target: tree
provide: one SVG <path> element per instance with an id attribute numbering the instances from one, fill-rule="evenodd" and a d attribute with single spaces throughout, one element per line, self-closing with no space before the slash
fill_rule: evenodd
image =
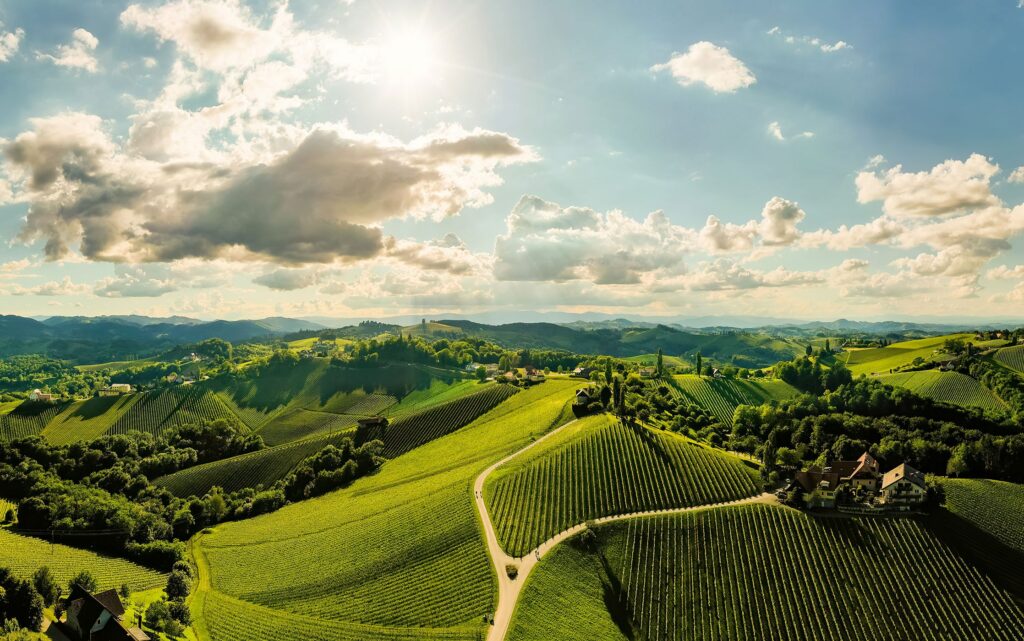
<path id="1" fill-rule="evenodd" d="M 662 349 L 660 347 L 657 351 L 657 356 L 656 373 L 659 378 L 663 377 L 664 372 L 663 353 Z"/>
<path id="2" fill-rule="evenodd" d="M 613 380 L 613 402 L 616 410 L 621 411 L 623 403 L 623 398 L 622 381 L 620 377 L 616 376 Z"/>
<path id="3" fill-rule="evenodd" d="M 481 382 L 485 381 L 487 377 L 487 369 L 483 366 L 478 366 L 475 371 L 476 378 Z"/>
<path id="4" fill-rule="evenodd" d="M 808 357 L 812 355 L 813 351 L 812 345 L 808 344 L 805 349 L 805 353 Z"/>
<path id="5" fill-rule="evenodd" d="M 90 593 L 97 591 L 98 587 L 98 582 L 88 570 L 82 570 L 74 577 L 69 581 L 69 595 L 75 585 L 76 585 Z"/>
<path id="6" fill-rule="evenodd" d="M 612 380 L 612 367 L 610 359 L 606 361 L 605 367 L 605 371 L 604 375 L 606 384 L 611 384 Z"/>
<path id="7" fill-rule="evenodd" d="M 830 343 L 829 339 L 826 339 L 825 342 L 825 351 L 830 353 L 831 352 Z"/>
<path id="8" fill-rule="evenodd" d="M 37 570 L 32 577 L 32 583 L 36 590 L 42 598 L 45 606 L 51 606 L 56 602 L 58 594 L 58 586 L 56 581 L 48 567 L 44 565 Z"/>
<path id="9" fill-rule="evenodd" d="M 608 408 L 610 404 L 612 397 L 612 390 L 609 386 L 605 385 L 600 388 L 600 397 L 602 405 L 606 408 Z"/>
<path id="10" fill-rule="evenodd" d="M 698 376 L 701 376 L 703 371 L 702 366 L 702 355 L 699 350 L 696 354 L 696 369 Z"/>
<path id="11" fill-rule="evenodd" d="M 191 579 L 188 574 L 180 570 L 176 570 L 170 573 L 167 583 L 166 590 L 167 596 L 173 600 L 182 599 L 190 593 L 192 588 Z"/>

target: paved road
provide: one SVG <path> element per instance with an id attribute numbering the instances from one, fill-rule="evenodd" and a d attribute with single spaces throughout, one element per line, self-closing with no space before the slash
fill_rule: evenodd
<path id="1" fill-rule="evenodd" d="M 498 605 L 494 615 L 494 622 L 487 637 L 487 641 L 504 641 L 522 588 L 527 578 L 540 559 L 560 543 L 580 532 L 586 527 L 585 523 L 578 524 L 552 537 L 530 552 L 521 560 L 510 556 L 501 548 L 483 498 L 483 490 L 486 479 L 494 470 L 538 445 L 552 436 L 574 424 L 574 420 L 550 432 L 523 448 L 488 467 L 476 479 L 474 485 L 474 498 L 484 529 L 488 549 L 499 583 Z M 754 503 L 773 503 L 777 501 L 772 494 L 767 493 L 734 501 L 680 508 L 649 511 L 610 516 L 594 519 L 594 523 L 600 524 L 647 516 L 672 514 L 720 507 Z M 518 574 L 515 580 L 508 578 L 506 570 L 508 564 L 518 565 Z"/>

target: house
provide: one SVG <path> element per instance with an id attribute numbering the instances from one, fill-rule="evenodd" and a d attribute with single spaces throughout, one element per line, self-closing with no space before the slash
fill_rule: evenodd
<path id="1" fill-rule="evenodd" d="M 838 473 L 825 471 L 812 468 L 805 471 L 796 472 L 791 487 L 800 486 L 805 494 L 805 500 L 809 508 L 830 508 L 835 507 L 836 493 L 840 486 L 840 478 Z"/>
<path id="2" fill-rule="evenodd" d="M 132 387 L 130 384 L 120 383 L 114 383 L 100 390 L 100 395 L 106 396 L 110 396 L 126 394 L 132 392 Z"/>
<path id="3" fill-rule="evenodd" d="M 594 370 L 594 368 L 584 367 L 578 367 L 573 370 L 571 376 L 579 378 L 589 379 L 591 374 Z"/>
<path id="4" fill-rule="evenodd" d="M 150 637 L 137 626 L 126 626 L 122 620 L 125 610 L 116 590 L 109 590 L 95 594 L 91 594 L 75 584 L 68 600 L 66 626 L 72 638 L 82 641 L 150 641 Z"/>
<path id="5" fill-rule="evenodd" d="M 575 397 L 575 404 L 585 406 L 597 399 L 590 389 L 577 389 Z"/>
<path id="6" fill-rule="evenodd" d="M 387 418 L 380 416 L 371 416 L 373 417 L 358 418 L 357 423 L 360 428 L 381 427 L 381 428 L 386 427 L 389 423 Z"/>
<path id="7" fill-rule="evenodd" d="M 333 341 L 318 340 L 312 345 L 311 351 L 317 356 L 324 357 L 328 356 L 336 350 L 336 343 Z"/>
<path id="8" fill-rule="evenodd" d="M 652 367 L 642 367 L 639 371 L 640 376 L 646 378 L 653 378 L 656 372 L 656 368 Z"/>
<path id="9" fill-rule="evenodd" d="M 536 370 L 533 370 L 532 374 L 528 372 L 525 379 L 528 384 L 535 384 L 544 382 L 547 379 L 543 373 Z"/>
<path id="10" fill-rule="evenodd" d="M 881 488 L 881 502 L 887 505 L 902 506 L 919 505 L 927 499 L 927 487 L 924 474 L 905 463 L 888 472 L 882 477 Z"/>
<path id="11" fill-rule="evenodd" d="M 35 389 L 30 393 L 28 397 L 30 401 L 47 402 L 51 402 L 55 399 L 55 395 L 49 393 L 43 392 L 39 389 Z"/>
<path id="12" fill-rule="evenodd" d="M 836 472 L 839 476 L 840 484 L 849 483 L 855 488 L 862 488 L 868 491 L 877 491 L 880 477 L 880 470 L 878 461 L 868 452 L 864 452 L 856 461 L 837 461 L 825 468 L 825 472 Z"/>
<path id="13" fill-rule="evenodd" d="M 717 379 L 718 378 L 723 378 L 723 375 L 720 369 L 716 368 L 712 368 L 712 377 Z"/>
<path id="14" fill-rule="evenodd" d="M 188 360 L 191 362 L 198 362 L 202 358 L 199 356 L 194 352 L 193 352 L 189 354 Z"/>

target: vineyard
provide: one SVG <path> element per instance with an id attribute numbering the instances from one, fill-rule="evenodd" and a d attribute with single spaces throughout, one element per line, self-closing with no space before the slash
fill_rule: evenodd
<path id="1" fill-rule="evenodd" d="M 195 466 L 155 479 L 154 484 L 167 488 L 173 495 L 181 497 L 202 496 L 216 485 L 228 492 L 260 486 L 266 487 L 283 478 L 305 459 L 315 454 L 328 445 L 339 445 L 344 438 L 353 436 L 351 431 L 322 435 Z"/>
<path id="2" fill-rule="evenodd" d="M 575 383 L 553 380 L 518 393 L 446 438 L 436 439 L 386 463 L 377 474 L 357 480 L 350 487 L 292 505 L 259 518 L 220 525 L 195 543 L 207 563 L 213 591 L 203 589 L 196 597 L 218 607 L 198 614 L 214 641 L 252 638 L 252 630 L 282 630 L 282 639 L 324 638 L 365 639 L 474 638 L 485 631 L 481 616 L 493 610 L 494 581 L 472 501 L 471 481 L 483 468 L 552 427 L 564 417 Z M 240 601 L 254 605 L 248 609 L 229 606 Z"/>
<path id="3" fill-rule="evenodd" d="M 492 385 L 478 392 L 408 415 L 396 419 L 386 428 L 383 438 L 385 444 L 384 457 L 394 458 L 426 443 L 450 433 L 468 424 L 514 394 L 519 389 L 506 385 Z"/>
<path id="4" fill-rule="evenodd" d="M 709 411 L 724 425 L 731 425 L 735 408 L 740 404 L 758 405 L 775 400 L 783 400 L 795 397 L 800 393 L 786 382 L 779 380 L 750 380 L 700 377 L 695 375 L 678 375 L 671 379 L 673 384 L 670 388 L 677 397 L 682 398 Z"/>
<path id="5" fill-rule="evenodd" d="M 527 591 L 555 588 L 545 574 L 557 574 L 565 591 L 564 601 L 592 598 L 593 586 L 575 587 L 574 569 L 588 560 L 603 583 L 603 621 L 615 620 L 636 631 L 635 638 L 667 640 L 768 639 L 802 641 L 808 639 L 881 640 L 1013 640 L 1024 638 L 1024 611 L 986 576 L 956 555 L 916 519 L 816 519 L 788 509 L 766 506 L 746 506 L 706 510 L 656 518 L 635 519 L 598 528 L 601 555 L 585 558 L 588 554 L 566 544 L 541 565 Z M 558 611 L 544 608 L 544 593 L 526 597 L 509 636 L 513 641 L 545 640 L 544 630 L 557 629 L 567 632 L 559 638 L 584 639 L 573 632 L 596 624 L 589 620 L 601 611 L 593 601 Z"/>
<path id="6" fill-rule="evenodd" d="M 899 342 L 881 348 L 849 349 L 840 354 L 840 358 L 856 377 L 862 374 L 887 373 L 891 370 L 910 364 L 918 357 L 926 361 L 933 360 L 945 341 L 949 339 L 972 340 L 973 334 L 956 334 Z"/>
<path id="7" fill-rule="evenodd" d="M 47 423 L 61 411 L 62 406 L 54 404 L 47 404 L 43 405 L 26 401 L 5 414 L 0 414 L 0 441 L 6 441 L 41 434 Z"/>
<path id="8" fill-rule="evenodd" d="M 48 423 L 42 434 L 49 442 L 58 445 L 64 445 L 79 441 L 87 441 L 100 437 L 142 396 L 135 394 L 97 397 L 74 402 Z"/>
<path id="9" fill-rule="evenodd" d="M 733 500 L 756 494 L 758 490 L 758 473 L 739 459 L 672 434 L 655 432 L 642 427 L 612 421 L 603 415 L 582 420 L 539 450 L 498 470 L 489 481 L 485 491 L 499 540 L 506 551 L 513 556 L 522 556 L 555 534 L 581 522 L 599 517 L 641 511 L 682 507 Z"/>
<path id="10" fill-rule="evenodd" d="M 957 372 L 946 372 L 935 370 L 905 372 L 877 377 L 882 383 L 906 388 L 922 396 L 936 400 L 966 407 L 973 406 L 996 410 L 1005 410 L 1006 406 L 996 395 L 974 378 Z"/>
<path id="11" fill-rule="evenodd" d="M 1008 368 L 1024 375 L 1024 345 L 1018 346 L 1010 347 L 999 349 L 995 354 L 994 358 L 1000 363 Z"/>
<path id="12" fill-rule="evenodd" d="M 97 580 L 101 589 L 117 588 L 126 583 L 135 591 L 162 585 L 166 580 L 166 575 L 121 559 L 102 556 L 92 552 L 13 533 L 0 527 L 0 567 L 9 567 L 15 575 L 27 578 L 42 565 L 48 566 L 59 584 L 64 585 L 81 570 L 89 570 Z"/>
<path id="13" fill-rule="evenodd" d="M 183 386 L 142 393 L 112 424 L 107 433 L 112 434 L 123 434 L 134 431 L 156 434 L 173 427 L 224 418 L 231 419 L 235 418 L 235 414 L 222 403 L 215 394 L 196 386 Z"/>
<path id="14" fill-rule="evenodd" d="M 949 511 L 966 520 L 1007 546 L 1024 554 L 1024 486 L 1001 481 L 978 479 L 945 479 L 942 483 L 946 493 L 946 506 Z"/>
<path id="15" fill-rule="evenodd" d="M 315 435 L 342 431 L 354 428 L 358 417 L 354 416 L 307 410 L 300 408 L 284 412 L 276 417 L 258 432 L 268 446 L 276 446 L 307 438 Z"/>

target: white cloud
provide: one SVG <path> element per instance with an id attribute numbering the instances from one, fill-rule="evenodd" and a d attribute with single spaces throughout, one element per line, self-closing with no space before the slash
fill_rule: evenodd
<path id="1" fill-rule="evenodd" d="M 765 32 L 769 35 L 779 37 L 787 44 L 797 46 L 808 46 L 819 50 L 824 53 L 833 53 L 854 48 L 850 44 L 842 40 L 838 40 L 831 43 L 824 41 L 820 38 L 812 36 L 806 36 L 786 35 L 778 25 Z"/>
<path id="2" fill-rule="evenodd" d="M 1024 166 L 1016 168 L 1008 177 L 1008 182 L 1013 183 L 1024 183 Z"/>
<path id="3" fill-rule="evenodd" d="M 795 242 L 801 235 L 796 225 L 806 217 L 805 212 L 799 208 L 798 203 L 779 197 L 774 197 L 765 204 L 762 212 L 758 230 L 764 244 L 770 246 L 789 245 Z"/>
<path id="4" fill-rule="evenodd" d="M 92 73 L 98 72 L 98 62 L 94 54 L 100 42 L 93 34 L 83 28 L 78 28 L 73 31 L 71 43 L 60 45 L 53 54 L 37 53 L 37 59 L 49 61 L 58 66 L 82 70 Z"/>
<path id="5" fill-rule="evenodd" d="M 891 241 L 907 230 L 903 225 L 883 215 L 869 223 L 850 226 L 842 225 L 836 230 L 818 230 L 804 234 L 800 242 L 801 246 L 808 247 L 816 247 L 823 246 L 836 251 L 845 251 L 855 248 L 885 243 Z"/>
<path id="6" fill-rule="evenodd" d="M 769 122 L 768 130 L 769 134 L 776 140 L 782 142 L 791 139 L 807 139 L 812 138 L 815 136 L 814 132 L 808 131 L 804 131 L 787 138 L 783 133 L 780 123 L 778 121 Z"/>
<path id="7" fill-rule="evenodd" d="M 15 274 L 24 270 L 31 266 L 33 262 L 29 259 L 25 258 L 20 260 L 8 261 L 0 264 L 0 274 L 7 275 Z"/>
<path id="8" fill-rule="evenodd" d="M 1020 279 L 1024 280 L 1024 265 L 1018 265 L 1011 267 L 1002 265 L 991 269 L 985 274 L 989 279 L 1001 280 Z"/>
<path id="9" fill-rule="evenodd" d="M 253 282 L 273 290 L 284 291 L 290 291 L 307 288 L 317 283 L 319 275 L 317 269 L 299 268 L 297 269 L 278 269 L 254 278 Z"/>
<path id="10" fill-rule="evenodd" d="M 25 33 L 23 29 L 19 28 L 11 32 L 0 31 L 0 63 L 7 62 L 19 50 L 22 39 L 23 40 Z M 3 23 L 0 23 L 1 28 Z"/>
<path id="11" fill-rule="evenodd" d="M 74 283 L 70 276 L 65 276 L 60 280 L 52 281 L 33 287 L 25 287 L 17 285 L 7 289 L 4 293 L 17 296 L 33 295 L 38 296 L 64 296 L 88 293 L 91 289 L 89 285 Z"/>
<path id="12" fill-rule="evenodd" d="M 980 154 L 972 154 L 966 161 L 948 160 L 927 171 L 914 173 L 904 172 L 901 164 L 881 173 L 872 170 L 859 172 L 855 180 L 858 191 L 858 203 L 881 201 L 886 214 L 898 217 L 940 216 L 993 205 L 999 202 L 990 189 L 990 180 L 999 171 L 999 167 Z"/>
<path id="13" fill-rule="evenodd" d="M 668 70 L 681 86 L 689 86 L 696 83 L 704 84 L 716 93 L 733 93 L 739 89 L 748 87 L 756 83 L 756 77 L 742 61 L 732 55 L 728 49 L 706 41 L 701 41 L 691 45 L 686 53 L 674 53 L 669 61 L 652 66 L 651 71 L 658 72 Z"/>

